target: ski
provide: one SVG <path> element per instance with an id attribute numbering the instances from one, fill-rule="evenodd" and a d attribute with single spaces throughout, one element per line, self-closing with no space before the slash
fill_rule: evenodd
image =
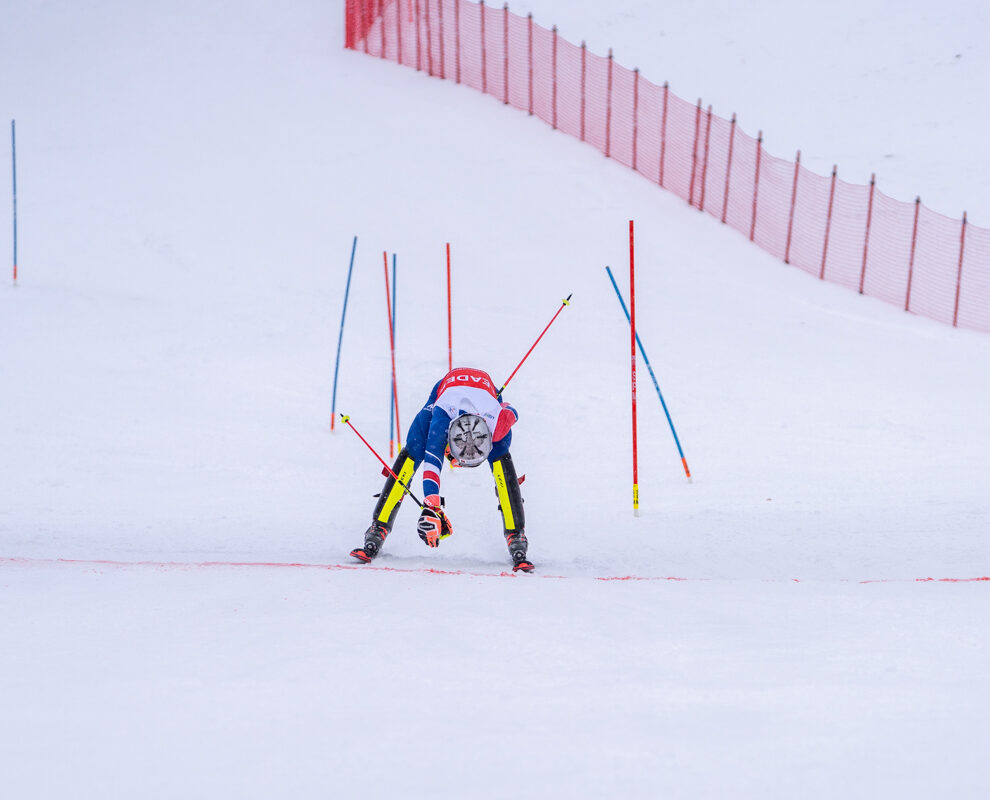
<path id="1" fill-rule="evenodd" d="M 366 552 L 363 548 L 356 548 L 351 551 L 349 555 L 362 563 L 370 563 L 373 557 Z M 522 559 L 513 565 L 513 572 L 522 571 L 528 573 L 532 572 L 536 569 L 533 563 L 525 559 Z"/>

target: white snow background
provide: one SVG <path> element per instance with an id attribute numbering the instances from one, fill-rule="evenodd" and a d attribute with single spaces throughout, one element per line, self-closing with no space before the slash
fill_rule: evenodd
<path id="1" fill-rule="evenodd" d="M 987 783 L 990 583 L 988 550 L 990 337 L 938 324 L 803 274 L 587 146 L 472 90 L 343 49 L 343 2 L 185 0 L 164 4 L 7 0 L 0 11 L 0 115 L 17 121 L 20 281 L 0 287 L 0 795 L 6 798 L 531 797 L 982 797 Z M 765 136 L 768 151 L 865 183 L 873 170 L 887 194 L 989 225 L 986 89 L 986 4 L 866 1 L 819 4 L 528 0 L 511 8 L 629 66 Z M 396 366 L 403 428 L 447 366 L 444 243 L 453 249 L 454 359 L 506 379 L 569 292 L 573 298 L 505 392 L 521 413 L 512 450 L 523 484 L 534 574 L 511 576 L 488 469 L 445 471 L 442 488 L 456 533 L 434 552 L 421 544 L 408 502 L 382 555 L 370 568 L 350 563 L 382 483 L 379 463 L 347 428 L 330 432 L 331 387 L 352 236 L 359 236 L 343 340 L 337 405 L 387 458 L 390 372 L 382 252 L 398 253 Z M 628 328 L 603 268 L 608 264 L 628 292 L 627 220 L 637 220 L 637 322 L 695 478 L 688 484 L 649 376 L 639 360 L 640 518 L 632 517 Z M 3 224 L 0 253 L 11 253 L 11 225 Z"/>

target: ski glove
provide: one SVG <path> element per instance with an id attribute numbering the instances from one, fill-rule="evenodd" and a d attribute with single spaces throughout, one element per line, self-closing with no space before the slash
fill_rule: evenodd
<path id="1" fill-rule="evenodd" d="M 452 528 L 449 520 L 439 506 L 439 497 L 432 495 L 427 498 L 427 502 L 423 508 L 417 526 L 420 538 L 430 547 L 438 547 L 440 540 L 446 538 L 452 534 Z"/>

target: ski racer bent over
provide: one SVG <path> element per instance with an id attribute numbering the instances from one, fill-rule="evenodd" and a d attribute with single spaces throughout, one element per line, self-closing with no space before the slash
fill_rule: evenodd
<path id="1" fill-rule="evenodd" d="M 405 445 L 399 453 L 387 478 L 374 511 L 372 524 L 365 533 L 364 546 L 351 551 L 352 556 L 365 563 L 377 556 L 391 530 L 398 510 L 417 469 L 424 464 L 422 477 L 424 504 L 417 526 L 420 538 L 431 548 L 452 533 L 451 523 L 442 509 L 440 481 L 445 453 L 460 467 L 476 467 L 487 461 L 493 473 L 503 524 L 504 535 L 514 570 L 532 571 L 535 566 L 528 560 L 523 501 L 509 448 L 512 436 L 511 427 L 519 418 L 515 408 L 502 401 L 489 374 L 477 369 L 460 367 L 452 370 L 434 385 L 427 401 L 410 426 Z"/>

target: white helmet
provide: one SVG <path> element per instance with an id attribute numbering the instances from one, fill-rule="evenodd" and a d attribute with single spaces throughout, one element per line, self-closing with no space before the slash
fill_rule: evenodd
<path id="1" fill-rule="evenodd" d="M 451 454 L 460 466 L 469 467 L 475 467 L 481 464 L 486 460 L 492 449 L 492 439 L 488 426 L 482 417 L 471 414 L 463 414 L 451 422 L 448 431 L 448 443 Z"/>

